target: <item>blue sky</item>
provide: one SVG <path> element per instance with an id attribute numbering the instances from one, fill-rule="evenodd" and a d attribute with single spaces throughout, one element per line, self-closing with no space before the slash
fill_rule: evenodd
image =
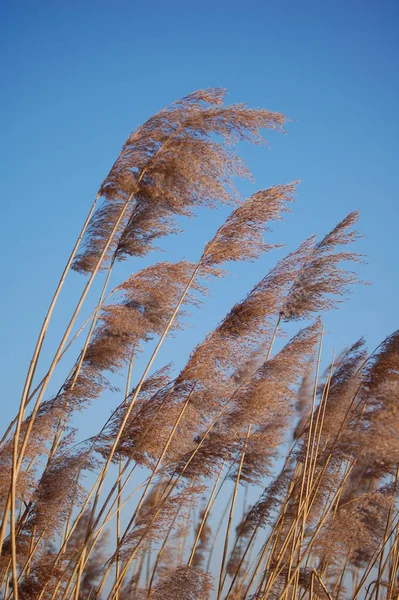
<path id="1" fill-rule="evenodd" d="M 398 221 L 397 183 L 398 163 L 398 5 L 395 1 L 277 2 L 258 1 L 184 2 L 43 2 L 5 2 L 2 8 L 1 61 L 2 146 L 1 157 L 3 210 L 0 260 L 3 289 L 0 299 L 4 358 L 1 362 L 6 421 L 13 416 L 36 336 L 66 259 L 99 185 L 129 133 L 152 114 L 170 102 L 201 87 L 218 86 L 229 88 L 228 102 L 243 102 L 283 112 L 294 121 L 287 126 L 287 136 L 269 135 L 270 149 L 242 147 L 242 153 L 255 174 L 256 184 L 243 183 L 243 193 L 301 178 L 302 182 L 293 211 L 284 225 L 276 226 L 272 240 L 285 243 L 289 251 L 311 233 L 324 234 L 352 209 L 361 210 L 360 230 L 366 235 L 357 248 L 368 255 L 368 267 L 360 269 L 363 278 L 373 281 L 373 286 L 356 288 L 350 301 L 340 311 L 326 315 L 326 356 L 364 335 L 371 348 L 398 326 Z M 195 326 L 168 342 L 157 366 L 173 358 L 181 366 L 189 350 L 284 253 L 275 251 L 254 264 L 234 266 L 230 278 L 213 286 L 214 296 L 195 317 Z M 163 245 L 172 259 L 195 258 L 228 212 L 201 213 L 196 220 L 186 223 L 186 234 L 165 240 Z M 69 277 L 47 338 L 42 369 L 60 337 L 84 279 L 74 274 Z M 111 408 L 101 400 L 94 409 L 93 424 L 100 425 Z M 115 281 L 143 266 L 137 260 L 117 270 Z M 152 254 L 143 264 L 158 260 L 159 254 Z"/>

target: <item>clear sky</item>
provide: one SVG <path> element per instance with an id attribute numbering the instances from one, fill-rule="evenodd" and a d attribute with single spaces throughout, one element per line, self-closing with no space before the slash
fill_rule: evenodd
<path id="1" fill-rule="evenodd" d="M 285 113 L 294 121 L 287 126 L 288 135 L 269 135 L 270 149 L 243 147 L 243 154 L 256 176 L 256 185 L 244 184 L 244 193 L 301 178 L 302 182 L 295 205 L 284 226 L 278 226 L 272 240 L 286 243 L 289 251 L 311 233 L 325 233 L 353 208 L 361 211 L 360 229 L 366 236 L 357 247 L 368 255 L 368 267 L 360 269 L 363 278 L 373 281 L 373 287 L 356 288 L 350 301 L 326 318 L 326 354 L 339 349 L 365 334 L 371 348 L 398 326 L 398 197 L 398 49 L 399 4 L 394 0 L 307 1 L 214 1 L 191 2 L 83 1 L 53 2 L 16 0 L 2 3 L 1 62 L 1 194 L 2 198 L 1 275 L 2 382 L 5 420 L 12 418 L 39 327 L 66 259 L 98 187 L 129 133 L 155 112 L 172 101 L 201 87 L 218 86 L 229 88 L 229 102 L 243 101 Z M 180 365 L 190 348 L 283 254 L 275 251 L 253 265 L 234 266 L 234 276 L 214 286 L 215 297 L 196 316 L 197 326 L 168 344 L 158 366 L 173 356 Z M 187 225 L 187 234 L 169 239 L 163 244 L 173 259 L 198 257 L 201 248 L 227 213 L 204 213 Z M 59 338 L 84 278 L 72 273 L 53 321 L 44 358 Z M 95 412 L 99 424 L 111 409 L 100 402 Z M 142 265 L 133 260 L 115 275 L 126 275 Z"/>

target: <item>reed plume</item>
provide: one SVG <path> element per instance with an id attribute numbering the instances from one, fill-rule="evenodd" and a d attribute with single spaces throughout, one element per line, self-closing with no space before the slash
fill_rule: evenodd
<path id="1" fill-rule="evenodd" d="M 330 232 L 319 242 L 315 246 L 289 293 L 282 309 L 283 316 L 286 321 L 296 320 L 309 317 L 313 314 L 339 307 L 341 297 L 349 293 L 350 288 L 357 280 L 356 274 L 338 266 L 342 262 L 360 262 L 361 255 L 352 251 L 337 251 L 337 247 L 351 244 L 360 237 L 357 231 L 350 229 L 359 220 L 359 214 L 356 210 L 346 217 Z"/>
<path id="2" fill-rule="evenodd" d="M 193 567 L 181 566 L 162 580 L 155 589 L 150 598 L 156 600 L 171 600 L 178 597 L 184 600 L 208 600 L 213 586 L 212 585 L 210 575 Z"/>
<path id="3" fill-rule="evenodd" d="M 260 128 L 282 129 L 286 120 L 283 115 L 260 109 L 249 109 L 244 104 L 223 107 L 225 91 L 218 89 L 197 91 L 164 109 L 141 126 L 126 141 L 118 158 L 99 191 L 103 203 L 93 217 L 83 241 L 84 249 L 74 260 L 74 269 L 83 272 L 88 272 L 93 268 L 123 206 L 128 202 L 128 208 L 119 228 L 118 238 L 110 249 L 119 261 L 129 255 L 144 256 L 151 248 L 151 241 L 175 229 L 174 218 L 180 215 L 191 216 L 193 209 L 199 206 L 214 206 L 218 203 L 230 202 L 235 195 L 233 176 L 248 177 L 249 172 L 243 163 L 229 146 L 238 141 L 261 142 L 262 138 L 259 132 Z"/>

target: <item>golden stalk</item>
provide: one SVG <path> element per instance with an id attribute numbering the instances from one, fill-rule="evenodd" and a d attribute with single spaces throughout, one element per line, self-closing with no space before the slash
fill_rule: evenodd
<path id="1" fill-rule="evenodd" d="M 207 503 L 200 525 L 197 532 L 189 559 L 187 565 L 190 566 L 194 557 L 198 543 L 200 539 L 201 534 L 209 515 L 216 492 L 217 487 L 219 483 L 225 465 L 225 461 L 223 461 L 220 470 L 216 479 Z"/>
<path id="2" fill-rule="evenodd" d="M 238 468 L 237 473 L 233 495 L 230 508 L 227 527 L 226 532 L 219 578 L 218 591 L 217 596 L 217 600 L 220 600 L 222 592 L 224 571 L 227 555 L 229 540 L 230 531 L 233 517 L 235 504 L 236 500 L 241 473 L 245 457 L 246 449 L 252 426 L 252 423 L 248 427 L 246 436 Z"/>
<path id="3" fill-rule="evenodd" d="M 121 526 L 120 520 L 121 516 L 120 509 L 121 511 L 121 479 L 123 467 L 122 465 L 122 461 L 120 458 L 119 463 L 119 471 L 118 494 L 117 506 L 118 508 L 116 518 L 117 519 L 116 526 L 116 546 L 118 547 L 120 542 Z M 134 356 L 134 352 L 133 351 L 131 358 L 128 368 L 125 394 L 125 398 L 127 398 L 129 394 L 130 390 L 130 382 Z M 116 558 L 116 563 L 115 567 L 116 573 L 116 580 L 119 576 L 120 558 L 119 551 Z M 119 591 L 116 596 L 116 600 L 119 600 Z"/>

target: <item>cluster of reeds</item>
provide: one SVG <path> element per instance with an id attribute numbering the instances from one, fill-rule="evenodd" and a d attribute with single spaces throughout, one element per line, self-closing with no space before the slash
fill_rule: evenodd
<path id="1" fill-rule="evenodd" d="M 398 481 L 399 455 L 399 330 L 388 337 L 369 355 L 362 339 L 327 361 L 331 364 L 322 374 L 323 312 L 336 308 L 358 280 L 352 266 L 362 258 L 352 250 L 358 213 L 351 213 L 321 239 L 311 237 L 277 263 L 193 350 L 181 372 L 156 360 L 166 336 L 184 325 L 185 307 L 199 304 L 212 278 L 223 276 L 229 261 L 252 261 L 275 247 L 266 238 L 273 221 L 281 220 L 292 204 L 297 182 L 275 186 L 242 200 L 234 185 L 237 178 L 251 175 L 235 150 L 238 142 L 262 143 L 265 128 L 283 132 L 284 115 L 241 105 L 225 106 L 223 89 L 198 91 L 162 110 L 130 135 L 98 192 L 62 274 L 39 335 L 26 378 L 17 415 L 2 437 L 0 451 L 0 500 L 2 509 L 0 573 L 2 598 L 15 600 L 242 599 L 398 599 L 399 540 Z M 135 272 L 110 292 L 109 281 L 116 262 L 146 255 L 160 237 L 176 232 L 182 216 L 193 216 L 194 210 L 231 203 L 233 211 L 205 247 L 198 262 L 160 262 Z M 84 276 L 81 295 L 49 364 L 38 373 L 43 344 L 58 297 L 71 268 Z M 108 391 L 116 397 L 113 411 L 97 435 L 83 441 L 73 426 L 73 417 Z M 96 279 L 102 280 L 101 292 L 89 318 L 76 329 L 86 297 Z M 135 373 L 135 357 L 144 348 L 151 349 L 144 371 Z M 50 385 L 66 365 L 69 370 L 56 394 L 49 395 Z M 298 329 L 294 336 L 275 347 L 287 323 Z M 112 387 L 113 372 L 126 376 L 124 392 Z"/>

